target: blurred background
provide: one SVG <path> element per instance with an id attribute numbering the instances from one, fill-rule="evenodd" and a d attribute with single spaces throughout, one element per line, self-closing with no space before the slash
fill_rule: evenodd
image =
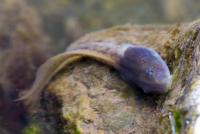
<path id="1" fill-rule="evenodd" d="M 38 131 L 33 126 L 29 127 L 30 120 L 27 115 L 27 111 L 23 103 L 14 101 L 14 100 L 18 98 L 19 93 L 29 89 L 34 80 L 37 69 L 43 63 L 50 57 L 65 50 L 68 45 L 82 36 L 87 33 L 111 27 L 117 25 L 128 24 L 163 24 L 187 22 L 200 18 L 200 0 L 0 0 L 0 70 L 0 134 L 18 134 L 22 133 L 27 134 L 31 131 Z"/>
<path id="2" fill-rule="evenodd" d="M 191 21 L 199 17 L 200 5 L 200 0 L 136 0 L 100 0 L 102 1 L 94 0 L 41 0 L 24 0 L 27 6 L 28 6 L 37 13 L 37 18 L 34 18 L 34 16 L 29 16 L 31 20 L 39 19 L 41 27 L 40 27 L 49 38 L 51 40 L 51 44 L 56 46 L 57 52 L 62 51 L 67 45 L 81 36 L 86 33 L 110 27 L 115 25 L 128 24 L 126 23 L 137 24 L 163 24 L 184 22 Z M 7 1 L 8 4 L 10 1 L 14 1 L 16 0 L 0 0 L 1 1 Z M 22 3 L 22 0 L 18 0 L 19 3 Z"/>
<path id="3" fill-rule="evenodd" d="M 75 40 L 79 37 L 86 33 L 98 30 L 103 28 L 107 28 L 115 25 L 119 25 L 128 23 L 137 24 L 143 24 L 174 23 L 185 22 L 193 20 L 199 17 L 200 7 L 200 0 L 137 0 L 100 0 L 102 1 L 94 0 L 42 0 L 27 0 L 28 4 L 35 8 L 40 15 L 42 22 L 42 26 L 45 32 L 59 45 L 61 49 L 66 47 L 66 45 Z"/>

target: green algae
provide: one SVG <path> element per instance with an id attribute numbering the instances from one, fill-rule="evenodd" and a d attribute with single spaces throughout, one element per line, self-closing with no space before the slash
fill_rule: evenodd
<path id="1" fill-rule="evenodd" d="M 180 134 L 181 132 L 182 127 L 183 129 L 184 116 L 183 112 L 179 109 L 174 108 L 170 111 L 172 114 L 172 116 L 174 120 L 174 126 L 171 126 L 175 128 L 175 130 L 176 134 Z M 173 125 L 172 123 L 171 125 Z"/>
<path id="2" fill-rule="evenodd" d="M 182 130 L 184 126 L 184 121 L 185 117 L 184 119 L 185 115 L 184 117 L 185 113 L 181 110 L 180 109 L 173 107 L 168 108 L 170 109 L 166 115 L 162 116 L 161 117 L 159 121 L 159 123 L 161 127 L 159 129 L 160 133 L 166 133 L 177 134 L 181 134 Z"/>
<path id="3" fill-rule="evenodd" d="M 79 125 L 80 120 L 79 122 L 80 118 L 81 118 L 79 113 L 70 113 L 68 114 L 64 117 L 67 122 L 66 126 L 65 127 L 65 131 L 71 134 L 81 134 L 80 128 Z"/>
<path id="4" fill-rule="evenodd" d="M 39 126 L 33 123 L 29 124 L 28 126 L 23 129 L 22 134 L 42 134 L 42 132 Z"/>

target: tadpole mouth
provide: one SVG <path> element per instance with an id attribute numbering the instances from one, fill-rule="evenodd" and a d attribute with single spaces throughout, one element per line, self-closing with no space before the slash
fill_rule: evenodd
<path id="1" fill-rule="evenodd" d="M 161 79 L 156 80 L 156 83 L 164 85 L 166 85 L 166 88 L 169 88 L 171 86 L 172 82 L 172 76 L 170 75 L 166 77 Z"/>

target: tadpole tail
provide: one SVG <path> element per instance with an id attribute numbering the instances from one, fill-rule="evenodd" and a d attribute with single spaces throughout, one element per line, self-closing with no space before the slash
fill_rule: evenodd
<path id="1" fill-rule="evenodd" d="M 66 52 L 53 57 L 48 60 L 42 65 L 41 65 L 36 74 L 36 78 L 30 90 L 26 91 L 21 97 L 16 100 L 17 101 L 24 101 L 25 103 L 25 104 L 29 105 L 32 103 L 34 103 L 40 99 L 40 97 L 39 99 L 41 93 L 44 88 L 56 73 L 58 72 L 67 65 L 76 61 L 79 60 L 84 57 L 88 57 L 105 63 L 114 67 L 116 66 L 116 61 L 112 59 L 112 58 L 101 53 L 88 50 L 74 50 L 76 51 Z"/>
<path id="2" fill-rule="evenodd" d="M 61 54 L 51 58 L 42 65 L 41 65 L 36 74 L 36 78 L 30 90 L 24 92 L 21 97 L 20 97 L 15 101 L 25 101 L 26 104 L 30 104 L 31 103 L 39 100 L 40 94 L 44 88 L 56 73 L 61 70 L 64 66 L 71 63 L 72 62 L 76 61 L 82 57 L 78 56 L 75 56 L 71 57 L 70 55 L 66 54 Z"/>

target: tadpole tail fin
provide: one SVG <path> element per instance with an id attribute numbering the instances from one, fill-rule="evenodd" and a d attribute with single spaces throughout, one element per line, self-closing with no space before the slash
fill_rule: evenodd
<path id="1" fill-rule="evenodd" d="M 68 64 L 69 64 L 76 61 L 81 59 L 83 57 L 89 57 L 108 64 L 114 67 L 115 67 L 116 64 L 114 60 L 110 57 L 98 52 L 96 52 L 89 50 L 73 50 L 75 51 L 67 52 L 63 53 L 53 57 L 48 60 L 42 65 L 41 65 L 36 74 L 36 78 L 30 90 L 29 91 L 25 91 L 22 96 L 17 99 L 16 101 L 20 101 L 21 100 L 25 101 L 25 104 L 30 105 L 28 104 L 34 103 L 34 102 L 39 100 L 40 94 L 44 88 L 52 78 L 55 74 Z"/>
<path id="2" fill-rule="evenodd" d="M 36 74 L 36 78 L 30 90 L 24 92 L 21 97 L 20 97 L 15 101 L 19 101 L 24 100 L 26 104 L 31 104 L 31 103 L 39 100 L 40 94 L 44 88 L 56 73 L 62 69 L 65 65 L 70 64 L 70 62 L 73 62 L 81 58 L 80 56 L 74 56 L 72 57 L 69 55 L 68 54 L 66 55 L 61 54 L 51 58 L 46 62 L 42 65 L 41 65 Z"/>

